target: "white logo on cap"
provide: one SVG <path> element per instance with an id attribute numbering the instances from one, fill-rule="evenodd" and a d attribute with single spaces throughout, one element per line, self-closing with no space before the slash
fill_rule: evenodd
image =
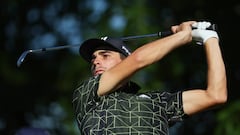
<path id="1" fill-rule="evenodd" d="M 100 39 L 105 41 L 108 37 L 106 35 L 105 37 L 100 37 L 102 38 Z"/>
<path id="2" fill-rule="evenodd" d="M 124 46 L 122 46 L 122 48 L 129 56 L 131 54 L 128 49 Z"/>

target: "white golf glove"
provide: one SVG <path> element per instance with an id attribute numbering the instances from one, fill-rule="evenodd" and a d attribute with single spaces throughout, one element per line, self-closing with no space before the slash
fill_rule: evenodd
<path id="1" fill-rule="evenodd" d="M 217 32 L 213 30 L 208 30 L 206 29 L 212 25 L 210 24 L 212 23 L 208 22 L 202 21 L 204 22 L 199 22 L 192 24 L 193 29 L 192 32 L 193 40 L 197 41 L 197 44 L 203 45 L 208 39 L 213 37 L 219 39 Z"/>

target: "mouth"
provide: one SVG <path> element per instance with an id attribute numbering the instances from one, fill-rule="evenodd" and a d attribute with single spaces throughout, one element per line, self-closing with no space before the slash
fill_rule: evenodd
<path id="1" fill-rule="evenodd" d="M 103 73 L 105 70 L 101 69 L 98 69 L 94 71 L 94 75 L 98 75 Z"/>

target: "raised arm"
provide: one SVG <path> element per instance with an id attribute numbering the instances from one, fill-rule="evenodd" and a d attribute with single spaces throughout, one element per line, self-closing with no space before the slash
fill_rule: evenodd
<path id="1" fill-rule="evenodd" d="M 107 71 L 104 72 L 101 77 L 99 82 L 98 95 L 104 95 L 115 90 L 115 89 L 123 83 L 136 72 L 141 69 L 149 65 L 158 61 L 162 58 L 168 53 L 172 50 L 182 45 L 184 45 L 192 41 L 192 38 L 191 33 L 192 29 L 191 24 L 195 23 L 193 21 L 188 21 L 190 22 L 185 22 L 179 25 L 175 26 L 172 27 L 172 30 L 175 34 L 172 35 L 149 43 L 145 45 L 144 45 L 137 49 L 129 56 L 121 62 L 121 63 Z"/>
<path id="2" fill-rule="evenodd" d="M 190 90 L 183 92 L 183 104 L 185 113 L 189 115 L 202 111 L 217 105 L 225 103 L 227 100 L 227 84 L 225 67 L 220 48 L 218 39 L 216 38 L 207 38 L 204 44 L 206 55 L 208 67 L 207 74 L 207 89 Z"/>

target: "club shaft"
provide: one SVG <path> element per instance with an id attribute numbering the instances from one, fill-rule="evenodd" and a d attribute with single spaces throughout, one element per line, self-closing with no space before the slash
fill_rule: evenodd
<path id="1" fill-rule="evenodd" d="M 142 35 L 132 36 L 122 37 L 121 39 L 124 41 L 128 41 L 129 40 L 142 38 L 153 37 L 164 37 L 172 34 L 172 32 L 170 31 L 163 31 L 165 32 L 161 32 L 150 34 Z"/>
<path id="2" fill-rule="evenodd" d="M 44 48 L 32 50 L 28 50 L 23 52 L 19 58 L 17 62 L 17 66 L 19 67 L 23 62 L 26 56 L 30 53 L 40 52 L 51 51 L 63 49 L 75 47 L 79 47 L 80 45 L 81 44 L 78 44 L 74 45 L 68 45 L 53 47 L 48 48 Z M 130 36 L 119 38 L 122 39 L 123 41 L 127 41 L 129 40 L 142 38 L 151 37 L 165 37 L 170 35 L 173 34 L 172 31 L 162 31 L 164 32 L 159 32 L 151 34 L 140 35 L 134 36 Z M 212 24 L 209 28 L 206 29 L 211 30 L 217 31 L 217 27 L 216 24 Z"/>
<path id="3" fill-rule="evenodd" d="M 20 66 L 23 62 L 24 61 L 26 56 L 30 53 L 35 53 L 42 52 L 51 51 L 65 49 L 75 47 L 79 47 L 80 45 L 81 44 L 77 44 L 75 45 L 68 45 L 53 47 L 48 48 L 44 48 L 32 50 L 27 50 L 22 53 L 19 58 L 17 62 L 17 66 L 20 67 Z M 156 36 L 161 37 L 166 36 L 168 35 L 164 35 L 161 33 L 166 33 L 166 32 L 157 32 L 159 33 L 149 34 L 144 35 L 132 36 L 124 37 L 120 38 L 124 41 L 126 41 L 132 39 L 144 38 L 149 37 L 158 37 Z M 168 33 L 170 32 L 167 32 L 167 34 Z"/>

